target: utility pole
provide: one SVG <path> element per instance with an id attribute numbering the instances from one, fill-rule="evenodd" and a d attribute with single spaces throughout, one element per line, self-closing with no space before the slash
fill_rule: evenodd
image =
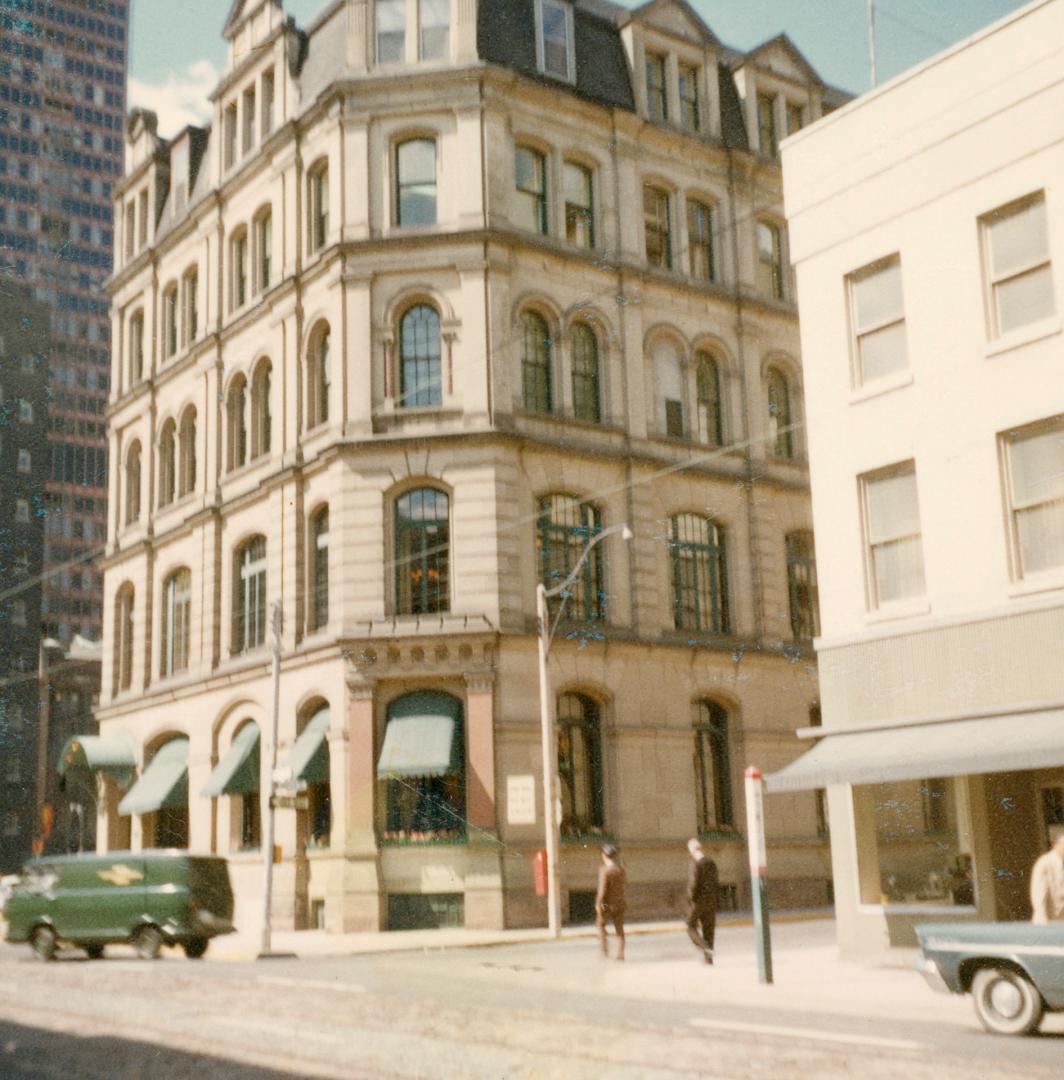
<path id="1" fill-rule="evenodd" d="M 869 42 L 870 68 L 870 84 L 871 88 L 875 88 L 877 83 L 876 41 L 875 28 L 875 15 L 874 0 L 868 0 L 867 6 L 868 10 Z"/>
<path id="2" fill-rule="evenodd" d="M 767 896 L 767 861 L 763 801 L 763 781 L 761 771 L 755 766 L 749 766 L 745 773 L 745 786 L 749 859 L 752 888 L 752 902 L 757 950 L 759 981 L 763 984 L 772 984 L 773 978 L 769 918 Z"/>
<path id="3" fill-rule="evenodd" d="M 259 958 L 265 958 L 271 956 L 271 919 L 275 823 L 274 791 L 279 725 L 279 707 L 282 613 L 281 603 L 274 603 L 272 610 L 272 627 L 273 631 L 272 648 L 273 661 L 272 678 L 273 697 L 272 710 L 272 729 L 266 755 L 268 779 L 262 794 L 262 809 L 265 822 L 265 834 L 263 844 L 264 872 L 262 934 Z"/>

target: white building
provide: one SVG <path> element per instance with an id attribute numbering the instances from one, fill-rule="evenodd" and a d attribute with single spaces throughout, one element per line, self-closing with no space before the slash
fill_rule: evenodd
<path id="1" fill-rule="evenodd" d="M 681 899 L 685 837 L 701 832 L 721 862 L 725 903 L 747 898 L 740 778 L 747 759 L 778 768 L 800 749 L 793 735 L 815 701 L 816 590 L 800 402 L 802 381 L 775 140 L 838 100 L 782 38 L 745 57 L 725 49 L 685 4 L 661 1 L 632 12 L 595 0 L 337 1 L 304 33 L 286 20 L 279 0 L 235 2 L 225 25 L 230 61 L 215 93 L 213 125 L 161 140 L 148 113 L 130 117 L 127 175 L 117 195 L 119 266 L 112 283 L 114 336 L 109 553 L 106 562 L 107 657 L 100 715 L 101 846 L 180 844 L 229 855 L 243 920 L 254 918 L 270 718 L 270 609 L 283 609 L 279 761 L 311 785 L 308 810 L 280 809 L 277 925 L 352 929 L 452 923 L 495 927 L 543 921 L 530 866 L 544 828 L 510 811 L 507 792 L 540 773 L 535 585 L 563 579 L 590 536 L 626 521 L 636 537 L 600 544 L 564 608 L 552 655 L 564 816 L 563 895 L 570 918 L 588 914 L 601 839 L 609 835 L 625 850 L 633 914 L 673 912 Z M 779 903 L 821 904 L 829 894 L 827 847 L 813 796 L 797 795 L 772 835 Z M 763 153 L 747 139 L 744 112 L 765 138 Z"/>
<path id="2" fill-rule="evenodd" d="M 1026 918 L 1029 866 L 1064 820 L 1064 474 L 1064 271 L 1064 150 L 1062 146 L 1064 1 L 1041 0 L 846 107 L 783 146 L 786 200 L 801 307 L 808 437 L 822 617 L 819 657 L 824 737 L 805 758 L 773 780 L 775 791 L 828 786 L 836 900 L 842 945 L 854 952 L 912 943 L 912 923 L 942 917 Z"/>

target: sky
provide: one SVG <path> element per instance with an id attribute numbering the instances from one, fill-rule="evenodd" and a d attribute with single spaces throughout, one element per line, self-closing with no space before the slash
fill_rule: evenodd
<path id="1" fill-rule="evenodd" d="M 230 0 L 132 0 L 130 103 L 154 109 L 159 115 L 161 134 L 172 135 L 187 123 L 205 121 L 209 115 L 209 97 L 224 63 L 225 47 L 221 31 Z M 692 5 L 724 44 L 746 50 L 785 31 L 825 82 L 857 94 L 869 88 L 868 0 L 690 0 Z M 880 84 L 1024 5 L 1027 0 L 874 0 L 878 80 Z M 331 0 L 285 0 L 285 10 L 304 26 L 329 4 Z"/>

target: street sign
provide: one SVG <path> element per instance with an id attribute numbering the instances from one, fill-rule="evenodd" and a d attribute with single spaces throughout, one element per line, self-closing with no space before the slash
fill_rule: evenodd
<path id="1" fill-rule="evenodd" d="M 507 779 L 507 821 L 509 825 L 535 825 L 536 821 L 535 779 L 533 775 L 509 775 Z"/>
<path id="2" fill-rule="evenodd" d="M 305 810 L 309 809 L 309 796 L 305 795 L 285 795 L 277 794 L 272 796 L 270 802 L 271 808 L 278 809 L 288 809 Z"/>

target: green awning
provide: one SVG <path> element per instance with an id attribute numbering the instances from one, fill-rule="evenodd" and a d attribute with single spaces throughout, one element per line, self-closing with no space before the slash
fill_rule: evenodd
<path id="1" fill-rule="evenodd" d="M 323 707 L 310 719 L 297 739 L 284 764 L 292 769 L 293 780 L 304 780 L 308 782 L 329 782 L 329 752 L 327 737 L 330 721 L 330 712 L 328 707 Z"/>
<path id="2" fill-rule="evenodd" d="M 214 770 L 202 792 L 206 798 L 222 795 L 250 794 L 260 789 L 260 736 L 258 724 L 248 722 L 235 736 L 228 751 Z"/>
<path id="3" fill-rule="evenodd" d="M 171 740 L 160 748 L 133 787 L 120 802 L 118 809 L 119 814 L 125 816 L 187 805 L 188 801 L 188 762 L 189 742 L 187 738 L 179 737 Z"/>
<path id="4" fill-rule="evenodd" d="M 461 741 L 458 737 L 461 705 L 457 700 L 441 694 L 425 692 L 406 695 L 392 705 L 377 770 L 378 777 L 385 778 L 420 776 L 441 776 L 459 771 L 461 767 Z"/>
<path id="5" fill-rule="evenodd" d="M 94 735 L 77 735 L 68 739 L 62 750 L 58 764 L 58 774 L 64 778 L 73 773 L 103 773 L 123 783 L 131 782 L 136 768 L 134 745 L 129 736 L 120 733 L 106 736 Z"/>

